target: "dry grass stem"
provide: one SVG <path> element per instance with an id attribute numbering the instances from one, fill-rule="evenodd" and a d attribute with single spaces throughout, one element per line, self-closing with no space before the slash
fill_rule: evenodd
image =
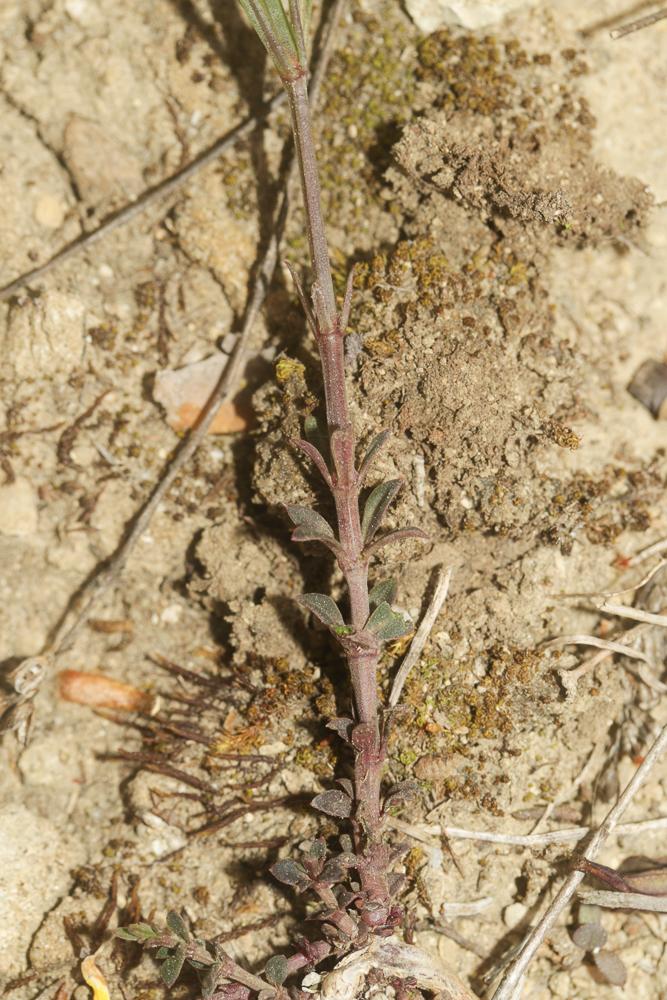
<path id="1" fill-rule="evenodd" d="M 572 899 L 584 877 L 582 872 L 573 870 L 536 926 L 529 932 L 522 945 L 520 953 L 507 969 L 498 987 L 491 1000 L 514 1000 L 526 971 L 540 947 L 564 910 Z M 667 748 L 667 727 L 666 725 L 652 745 L 643 761 L 602 824 L 593 835 L 584 856 L 590 861 L 595 858 L 612 832 L 618 832 L 619 820 Z"/>
<path id="2" fill-rule="evenodd" d="M 611 30 L 610 35 L 615 40 L 619 39 L 627 35 L 648 27 L 667 17 L 667 8 L 666 8 L 630 22 L 620 27 Z"/>
<path id="3" fill-rule="evenodd" d="M 663 628 L 667 627 L 667 615 L 650 613 L 631 606 L 619 605 L 606 601 L 599 606 L 599 610 L 605 613 L 614 615 L 642 623 L 658 626 Z"/>
<path id="4" fill-rule="evenodd" d="M 446 569 L 439 567 L 435 589 L 432 599 L 415 635 L 408 651 L 394 680 L 389 700 L 390 707 L 394 708 L 398 704 L 404 686 L 410 672 L 418 661 L 424 648 L 434 624 L 447 597 L 452 573 L 452 566 Z"/>
<path id="5" fill-rule="evenodd" d="M 648 657 L 642 652 L 626 645 L 622 643 L 611 640 L 606 640 L 592 635 L 580 634 L 572 634 L 558 637 L 545 643 L 544 648 L 554 648 L 566 645 L 584 645 L 591 646 L 614 653 L 617 653 L 636 659 L 649 663 Z"/>
<path id="6" fill-rule="evenodd" d="M 653 543 L 629 558 L 626 563 L 628 567 L 634 566 L 655 555 L 659 555 L 663 552 L 667 551 L 667 538 L 663 538 Z"/>
<path id="7" fill-rule="evenodd" d="M 249 117 L 184 167 L 177 172 L 141 194 L 132 202 L 115 211 L 93 230 L 78 237 L 55 253 L 48 261 L 22 274 L 0 289 L 0 301 L 7 299 L 25 287 L 43 278 L 57 266 L 84 250 L 89 249 L 103 238 L 136 218 L 155 204 L 182 187 L 203 169 L 240 141 L 252 133 L 262 121 L 285 100 L 285 94 L 281 91 L 268 101 L 259 114 Z"/>
<path id="8" fill-rule="evenodd" d="M 518 834 L 501 833 L 473 830 L 452 826 L 442 826 L 435 824 L 411 824 L 393 817 L 388 823 L 396 830 L 416 841 L 432 847 L 440 846 L 437 839 L 444 836 L 451 840 L 465 840 L 531 848 L 542 847 L 560 843 L 575 843 L 582 840 L 592 832 L 592 828 L 584 826 L 574 827 L 540 833 Z M 667 816 L 653 819 L 617 825 L 614 832 L 618 835 L 641 835 L 651 831 L 667 829 Z"/>

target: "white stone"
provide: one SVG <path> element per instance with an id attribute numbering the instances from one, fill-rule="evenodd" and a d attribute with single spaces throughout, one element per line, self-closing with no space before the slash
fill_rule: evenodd
<path id="1" fill-rule="evenodd" d="M 36 533 L 38 525 L 37 497 L 32 485 L 27 479 L 17 478 L 14 482 L 0 487 L 0 533 L 7 535 L 29 537 Z"/>
<path id="2" fill-rule="evenodd" d="M 429 33 L 446 26 L 456 26 L 474 30 L 496 24 L 510 12 L 532 0 L 406 0 L 407 11 L 419 30 L 425 33 Z"/>
<path id="3" fill-rule="evenodd" d="M 526 906 L 518 901 L 507 906 L 503 912 L 503 921 L 506 926 L 510 928 L 516 927 L 523 921 L 527 914 L 528 910 Z"/>
<path id="4" fill-rule="evenodd" d="M 183 610 L 183 606 L 173 603 L 164 608 L 160 615 L 161 622 L 167 624 L 174 624 L 178 622 L 182 616 Z"/>

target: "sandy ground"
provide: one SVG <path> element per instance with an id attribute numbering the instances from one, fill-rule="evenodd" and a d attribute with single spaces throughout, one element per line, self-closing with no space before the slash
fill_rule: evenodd
<path id="1" fill-rule="evenodd" d="M 359 354 L 350 375 L 361 438 L 389 425 L 394 437 L 378 472 L 407 482 L 395 517 L 425 526 L 433 542 L 394 551 L 387 563 L 400 580 L 399 604 L 418 618 L 436 565 L 454 566 L 451 596 L 406 692 L 407 714 L 392 747 L 391 773 L 423 782 L 424 800 L 410 820 L 527 834 L 547 803 L 557 804 L 547 829 L 600 819 L 667 714 L 659 686 L 665 655 L 657 630 L 646 637 L 652 686 L 621 662 L 606 660 L 569 690 L 559 673 L 581 658 L 544 652 L 542 640 L 576 632 L 619 633 L 629 624 L 601 618 L 592 601 L 561 596 L 620 589 L 638 580 L 652 562 L 625 570 L 621 559 L 667 535 L 665 429 L 626 390 L 642 361 L 665 359 L 667 225 L 665 24 L 612 43 L 606 29 L 584 31 L 624 6 L 607 0 L 591 11 L 571 0 L 522 9 L 487 36 L 452 34 L 426 44 L 396 5 L 365 1 L 346 19 L 323 100 L 320 138 L 336 278 L 360 260 L 353 320 Z M 290 904 L 264 874 L 267 864 L 317 827 L 298 797 L 329 783 L 340 761 L 319 719 L 345 700 L 342 669 L 325 634 L 307 625 L 290 600 L 302 590 L 340 586 L 330 567 L 290 547 L 279 503 L 313 496 L 314 487 L 285 440 L 317 402 L 317 372 L 291 285 L 279 275 L 256 331 L 246 387 L 256 418 L 246 432 L 210 437 L 167 496 L 116 587 L 106 593 L 72 647 L 52 661 L 37 693 L 27 747 L 5 735 L 0 770 L 0 978 L 12 1000 L 89 994 L 78 971 L 83 952 L 97 947 L 114 996 L 160 997 L 156 968 L 116 944 L 98 921 L 118 873 L 111 925 L 181 907 L 203 937 L 276 916 L 274 925 L 241 936 L 228 947 L 255 968 L 288 940 Z M 238 327 L 253 263 L 267 233 L 286 120 L 278 111 L 268 125 L 163 202 L 1 305 L 0 660 L 7 670 L 42 651 L 73 593 L 111 553 L 178 442 L 152 392 L 156 373 L 203 360 Z M 0 79 L 2 284 L 29 269 L 206 148 L 275 90 L 258 46 L 228 4 L 117 3 L 112 13 L 96 0 L 7 0 L 0 9 Z M 410 862 L 419 944 L 440 954 L 482 993 L 485 975 L 516 944 L 566 857 L 564 846 L 533 851 L 461 840 L 448 853 L 416 843 Z M 627 994 L 648 1000 L 667 996 L 667 925 L 662 917 L 603 915 L 610 945 L 628 970 Z M 525 998 L 617 996 L 562 927 L 532 971 Z M 58 697 L 58 673 L 91 670 L 158 696 L 154 719 L 95 713 Z M 432 930 L 444 904 L 490 898 L 480 915 L 455 920 L 458 932 L 481 946 L 485 960 Z M 613 838 L 601 861 L 664 856 L 664 833 Z M 657 769 L 626 818 L 662 816 L 667 765 Z M 191 783 L 117 759 L 117 751 L 150 753 L 180 769 Z M 287 230 L 286 251 L 298 265 L 306 253 L 297 209 Z M 156 654 L 212 680 L 205 688 L 158 666 Z M 200 725 L 205 743 L 179 738 L 168 726 L 183 721 Z M 240 816 L 223 829 L 195 836 L 231 804 Z M 643 606 L 657 612 L 667 604 L 659 577 Z M 227 753 L 263 754 L 228 771 Z M 564 190 L 565 214 L 547 196 Z"/>

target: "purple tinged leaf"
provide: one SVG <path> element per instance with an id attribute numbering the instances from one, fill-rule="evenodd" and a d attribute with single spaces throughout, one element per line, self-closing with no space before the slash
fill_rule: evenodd
<path id="1" fill-rule="evenodd" d="M 289 970 L 289 966 L 287 958 L 282 955 L 277 955 L 268 960 L 264 969 L 264 976 L 272 985 L 281 986 L 287 977 Z"/>
<path id="2" fill-rule="evenodd" d="M 368 497 L 364 506 L 361 527 L 363 538 L 369 544 L 373 539 L 388 508 L 395 498 L 402 485 L 402 480 L 397 479 L 380 484 L 373 489 Z"/>
<path id="3" fill-rule="evenodd" d="M 400 638 L 412 632 L 412 625 L 401 614 L 394 612 L 388 603 L 383 602 L 374 609 L 364 628 L 375 634 L 380 639 L 385 642 Z"/>
<path id="4" fill-rule="evenodd" d="M 345 876 L 345 871 L 337 859 L 330 859 L 325 865 L 318 879 L 318 882 L 327 883 L 333 885 L 343 880 Z"/>
<path id="5" fill-rule="evenodd" d="M 572 939 L 575 945 L 584 951 L 591 951 L 603 947 L 607 940 L 607 934 L 600 923 L 584 923 L 577 927 L 572 934 Z"/>
<path id="6" fill-rule="evenodd" d="M 340 738 L 349 743 L 350 732 L 354 724 L 353 719 L 342 717 L 329 720 L 326 724 L 326 727 L 336 732 Z"/>
<path id="7" fill-rule="evenodd" d="M 344 621 L 341 613 L 338 607 L 331 597 L 327 595 L 314 593 L 310 593 L 302 595 L 297 599 L 298 603 L 313 613 L 323 624 L 334 628 L 344 626 Z"/>
<path id="8" fill-rule="evenodd" d="M 358 859 L 356 855 L 350 852 L 344 852 L 337 856 L 336 860 L 346 869 L 356 867 Z"/>
<path id="9" fill-rule="evenodd" d="M 352 813 L 353 804 L 351 798 L 342 791 L 333 789 L 317 795 L 310 803 L 316 809 L 328 815 L 338 818 L 348 818 Z"/>
<path id="10" fill-rule="evenodd" d="M 384 801 L 384 808 L 385 810 L 406 801 L 419 795 L 419 786 L 417 782 L 412 780 L 407 780 L 397 784 L 390 789 Z"/>
<path id="11" fill-rule="evenodd" d="M 317 861 L 323 860 L 326 854 L 326 845 L 324 840 L 320 838 L 317 838 L 307 844 L 307 852 L 310 858 Z"/>
<path id="12" fill-rule="evenodd" d="M 392 544 L 409 538 L 413 538 L 427 541 L 429 537 L 423 530 L 415 527 L 408 527 L 391 531 L 377 539 L 371 544 L 365 547 L 364 554 L 367 557 L 374 555 L 383 547 L 388 544 Z"/>
<path id="13" fill-rule="evenodd" d="M 627 978 L 627 971 L 624 964 L 618 955 L 606 950 L 602 950 L 593 954 L 593 960 L 599 971 L 610 984 L 622 987 L 626 984 Z"/>
<path id="14" fill-rule="evenodd" d="M 270 867 L 270 871 L 275 878 L 284 884 L 296 887 L 303 886 L 309 883 L 310 879 L 305 870 L 300 864 L 292 859 L 285 859 L 275 863 Z"/>
<path id="15" fill-rule="evenodd" d="M 367 449 L 359 469 L 358 476 L 358 487 L 361 488 L 371 467 L 373 460 L 389 438 L 390 434 L 389 430 L 384 430 L 374 437 Z"/>
<path id="16" fill-rule="evenodd" d="M 645 871 L 623 874 L 624 879 L 630 891 L 637 893 L 655 896 L 663 896 L 667 895 L 667 867 L 662 866 L 653 869 L 649 869 Z"/>
<path id="17" fill-rule="evenodd" d="M 286 505 L 286 510 L 295 527 L 292 538 L 296 540 L 327 540 L 335 538 L 333 530 L 327 521 L 319 514 L 310 508 L 297 505 Z"/>
<path id="18" fill-rule="evenodd" d="M 385 602 L 391 605 L 395 599 L 397 588 L 397 582 L 393 579 L 379 582 L 372 588 L 369 594 L 369 602 L 372 609 L 376 607 L 383 602 Z"/>
<path id="19" fill-rule="evenodd" d="M 315 445 L 303 439 L 295 439 L 293 443 L 299 450 L 311 460 L 318 470 L 328 487 L 332 489 L 333 485 L 330 473 L 323 455 Z"/>
<path id="20" fill-rule="evenodd" d="M 351 798 L 354 798 L 354 788 L 353 784 L 351 780 L 347 778 L 340 778 L 337 782 L 348 796 Z"/>

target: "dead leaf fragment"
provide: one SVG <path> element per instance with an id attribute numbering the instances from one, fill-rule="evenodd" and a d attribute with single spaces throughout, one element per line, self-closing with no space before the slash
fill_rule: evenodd
<path id="1" fill-rule="evenodd" d="M 154 384 L 153 397 L 166 411 L 167 422 L 176 431 L 180 432 L 189 429 L 194 425 L 220 378 L 228 361 L 228 356 L 220 352 L 200 361 L 182 367 L 157 373 Z M 251 415 L 249 408 L 240 403 L 238 398 L 222 404 L 209 430 L 208 434 L 227 434 L 240 432 L 248 427 Z"/>
<path id="2" fill-rule="evenodd" d="M 130 685 L 112 679 L 103 675 L 72 670 L 66 670 L 59 673 L 58 678 L 59 695 L 63 700 L 96 708 L 116 709 L 123 711 L 134 711 L 150 712 L 154 704 L 153 696 Z"/>

